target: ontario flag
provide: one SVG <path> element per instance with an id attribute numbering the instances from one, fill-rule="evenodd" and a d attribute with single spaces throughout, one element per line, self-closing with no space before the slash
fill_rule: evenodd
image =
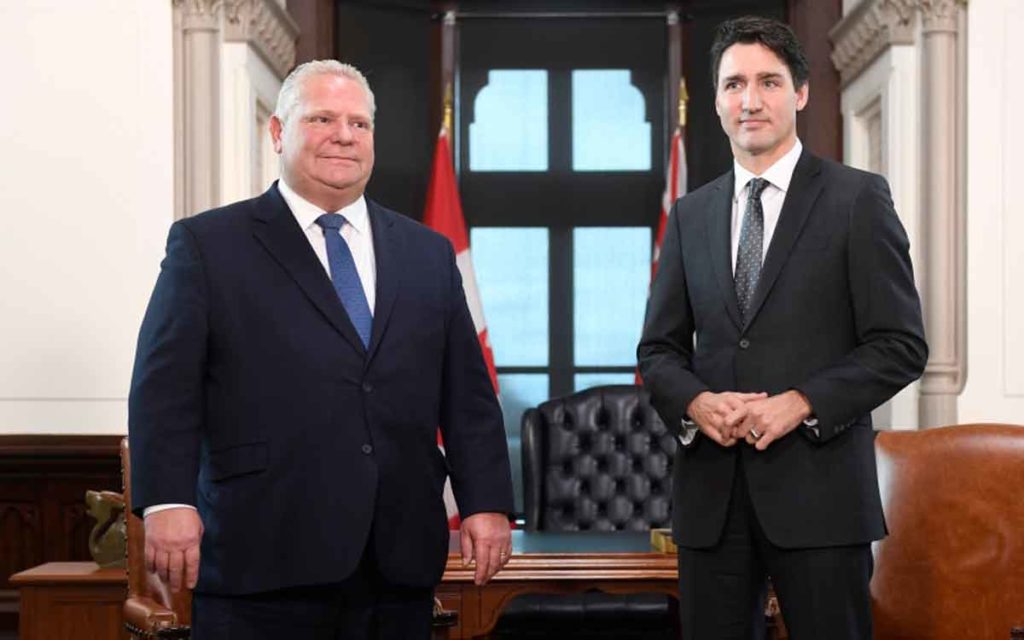
<path id="1" fill-rule="evenodd" d="M 468 237 L 453 167 L 447 129 L 443 126 L 438 138 L 427 195 L 423 222 L 429 227 L 447 237 L 453 245 L 469 309 L 476 330 L 487 369 L 496 394 L 499 390 L 493 354 L 489 341 L 480 298 L 471 259 Z M 450 529 L 459 528 L 459 517 L 449 479 L 443 489 Z M 438 446 L 444 451 L 440 430 L 438 436 Z"/>

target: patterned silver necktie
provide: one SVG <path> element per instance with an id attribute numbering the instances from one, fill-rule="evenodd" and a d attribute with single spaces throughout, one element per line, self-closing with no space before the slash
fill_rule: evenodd
<path id="1" fill-rule="evenodd" d="M 762 178 L 752 178 L 748 184 L 748 194 L 738 247 L 734 279 L 734 284 L 743 322 L 746 323 L 748 313 L 758 281 L 762 264 L 764 225 L 764 218 L 761 195 L 770 182 Z"/>

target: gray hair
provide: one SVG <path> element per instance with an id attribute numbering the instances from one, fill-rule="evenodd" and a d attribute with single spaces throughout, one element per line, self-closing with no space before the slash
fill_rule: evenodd
<path id="1" fill-rule="evenodd" d="M 375 117 L 375 100 L 374 95 L 365 76 L 354 66 L 331 59 L 327 60 L 313 60 L 299 65 L 286 77 L 281 86 L 274 114 L 282 123 L 286 123 L 299 103 L 302 83 L 306 78 L 318 75 L 331 75 L 341 77 L 355 82 L 363 88 L 366 94 L 371 120 Z"/>

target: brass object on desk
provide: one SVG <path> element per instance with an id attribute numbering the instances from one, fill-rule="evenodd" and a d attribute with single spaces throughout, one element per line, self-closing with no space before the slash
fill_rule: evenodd
<path id="1" fill-rule="evenodd" d="M 677 552 L 677 547 L 672 538 L 671 529 L 667 528 L 656 528 L 650 530 L 651 543 L 652 548 L 662 553 L 669 553 L 673 554 Z"/>
<path id="2" fill-rule="evenodd" d="M 89 550 L 94 561 L 102 568 L 125 568 L 126 528 L 124 512 L 124 498 L 117 492 L 88 490 L 84 496 L 89 515 L 97 521 L 89 535 Z"/>

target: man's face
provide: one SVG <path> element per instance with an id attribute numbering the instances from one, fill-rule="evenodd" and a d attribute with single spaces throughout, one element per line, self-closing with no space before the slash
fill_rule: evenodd
<path id="1" fill-rule="evenodd" d="M 789 68 L 773 51 L 758 43 L 745 44 L 737 43 L 726 49 L 720 61 L 715 104 L 723 128 L 730 140 L 734 155 L 740 158 L 745 157 L 763 156 L 774 161 L 790 149 L 796 136 L 796 113 L 805 107 L 808 97 L 808 84 L 795 88 Z"/>
<path id="2" fill-rule="evenodd" d="M 301 82 L 299 102 L 284 124 L 273 116 L 270 127 L 275 149 L 282 157 L 282 171 L 287 183 L 305 198 L 327 210 L 335 210 L 352 202 L 362 194 L 370 177 L 374 161 L 373 125 L 366 92 L 356 81 L 333 75 L 313 75 Z"/>

